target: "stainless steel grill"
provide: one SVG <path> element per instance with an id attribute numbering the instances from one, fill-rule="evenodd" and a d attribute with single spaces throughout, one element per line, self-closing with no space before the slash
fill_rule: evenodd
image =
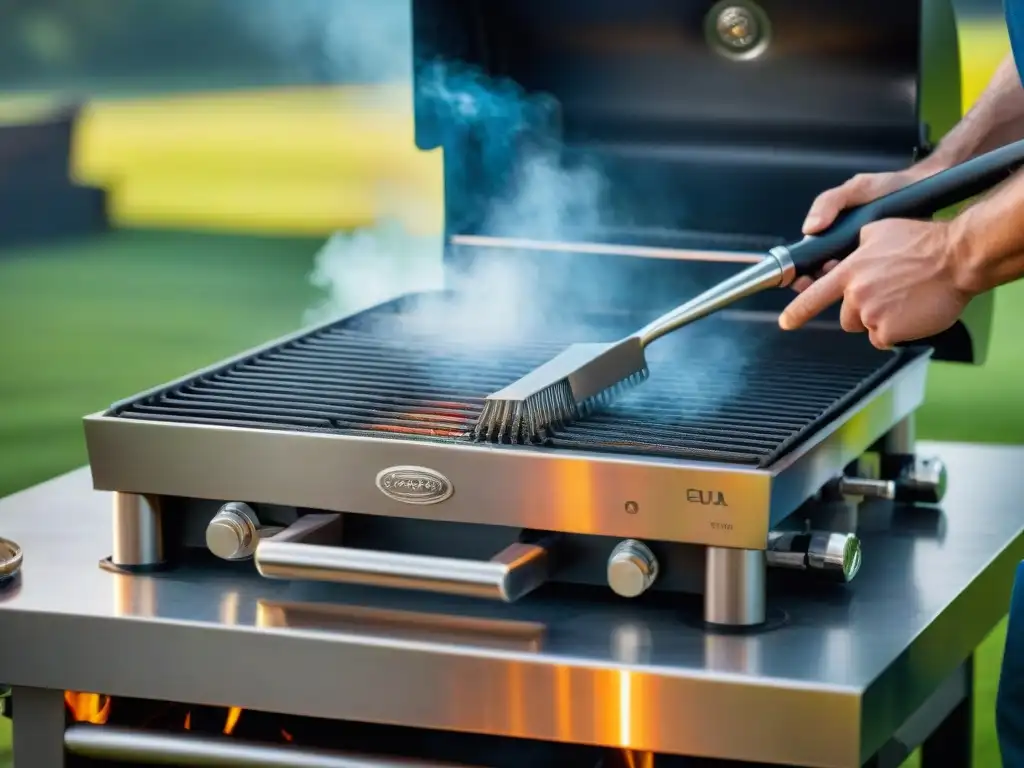
<path id="1" fill-rule="evenodd" d="M 128 419 L 283 430 L 313 431 L 431 441 L 466 441 L 486 395 L 512 382 L 563 349 L 566 339 L 489 346 L 485 355 L 470 341 L 419 334 L 398 315 L 371 312 L 340 322 L 117 407 L 115 415 Z M 549 434 L 542 443 L 554 449 L 600 451 L 767 466 L 898 366 L 910 352 L 880 352 L 862 338 L 822 328 L 784 335 L 769 321 L 727 319 L 669 337 L 653 349 L 651 380 L 602 414 Z M 596 339 L 622 332 L 636 322 L 604 318 L 588 324 Z"/>

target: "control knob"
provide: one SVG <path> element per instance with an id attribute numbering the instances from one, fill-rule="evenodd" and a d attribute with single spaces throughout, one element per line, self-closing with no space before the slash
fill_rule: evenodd
<path id="1" fill-rule="evenodd" d="M 612 590 L 620 596 L 630 598 L 638 597 L 651 587 L 658 575 L 658 562 L 655 556 L 647 546 L 640 541 L 630 539 L 619 542 L 610 554 L 607 566 L 607 581 Z"/>
<path id="2" fill-rule="evenodd" d="M 206 530 L 206 542 L 208 550 L 221 559 L 234 561 L 247 559 L 252 556 L 260 539 L 258 518 L 252 508 L 247 504 L 239 502 L 229 502 L 221 507 L 209 523 Z"/>
<path id="3" fill-rule="evenodd" d="M 915 458 L 899 475 L 895 480 L 889 480 L 841 476 L 826 486 L 824 492 L 826 498 L 845 497 L 858 497 L 894 500 L 901 503 L 939 504 L 944 497 L 947 485 L 947 471 L 943 462 L 936 458 Z"/>
<path id="4" fill-rule="evenodd" d="M 773 531 L 769 535 L 766 559 L 769 567 L 807 571 L 831 581 L 848 582 L 855 578 L 862 564 L 861 540 L 855 534 L 823 531 Z"/>
<path id="5" fill-rule="evenodd" d="M 896 481 L 896 501 L 911 503 L 936 504 L 941 503 L 946 491 L 947 483 L 947 471 L 943 462 L 936 458 L 915 458 L 913 463 L 908 466 Z"/>

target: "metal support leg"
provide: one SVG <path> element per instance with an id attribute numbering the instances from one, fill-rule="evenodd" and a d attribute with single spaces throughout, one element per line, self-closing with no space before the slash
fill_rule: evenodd
<path id="1" fill-rule="evenodd" d="M 974 659 L 973 655 L 963 664 L 966 689 L 965 696 L 923 743 L 921 747 L 921 768 L 971 768 L 973 761 L 973 727 L 974 691 Z"/>
<path id="2" fill-rule="evenodd" d="M 766 555 L 764 551 L 709 547 L 706 554 L 704 606 L 704 621 L 710 624 L 723 626 L 744 627 L 754 626 L 764 623 L 766 618 Z"/>
<path id="3" fill-rule="evenodd" d="M 864 768 L 901 768 L 917 746 L 921 751 L 921 768 L 971 768 L 973 743 L 973 656 L 962 663 L 874 756 L 864 764 Z"/>
<path id="4" fill-rule="evenodd" d="M 20 768 L 65 768 L 64 740 L 65 722 L 64 692 L 59 690 L 25 687 L 14 687 L 11 698 L 17 702 L 17 713 L 13 721 L 13 747 L 14 765 Z"/>
<path id="5" fill-rule="evenodd" d="M 161 565 L 164 559 L 163 525 L 160 499 L 131 493 L 115 492 L 113 496 L 113 550 L 111 562 L 114 566 L 130 569 L 151 568 Z"/>
<path id="6" fill-rule="evenodd" d="M 897 479 L 907 467 L 913 463 L 916 444 L 916 436 L 915 417 L 913 412 L 892 428 L 881 440 L 881 462 L 880 471 L 883 479 Z"/>
<path id="7" fill-rule="evenodd" d="M 916 436 L 915 418 L 913 413 L 906 417 L 892 428 L 883 438 L 883 451 L 889 454 L 898 455 L 911 455 L 915 452 Z"/>

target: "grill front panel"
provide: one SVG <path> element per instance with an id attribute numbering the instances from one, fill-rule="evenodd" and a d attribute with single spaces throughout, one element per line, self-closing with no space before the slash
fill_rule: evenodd
<path id="1" fill-rule="evenodd" d="M 128 419 L 284 430 L 312 431 L 430 441 L 465 441 L 487 395 L 515 381 L 575 341 L 615 339 L 647 322 L 642 318 L 596 318 L 586 330 L 561 339 L 549 330 L 526 341 L 487 343 L 470 335 L 444 337 L 423 331 L 414 311 L 401 302 L 341 321 L 155 393 L 113 407 L 113 415 Z M 602 413 L 549 435 L 543 443 L 550 447 L 767 466 L 899 367 L 914 351 L 881 352 L 871 347 L 863 337 L 822 328 L 784 334 L 766 320 L 711 318 L 657 342 L 648 351 L 652 378 Z"/>

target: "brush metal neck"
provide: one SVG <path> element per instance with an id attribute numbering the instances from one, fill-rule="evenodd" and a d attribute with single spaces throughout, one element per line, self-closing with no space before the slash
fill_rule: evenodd
<path id="1" fill-rule="evenodd" d="M 658 318 L 636 333 L 643 347 L 679 328 L 715 312 L 749 296 L 767 289 L 788 285 L 793 280 L 795 270 L 787 248 L 781 246 L 774 249 L 757 264 L 744 270 Z"/>

